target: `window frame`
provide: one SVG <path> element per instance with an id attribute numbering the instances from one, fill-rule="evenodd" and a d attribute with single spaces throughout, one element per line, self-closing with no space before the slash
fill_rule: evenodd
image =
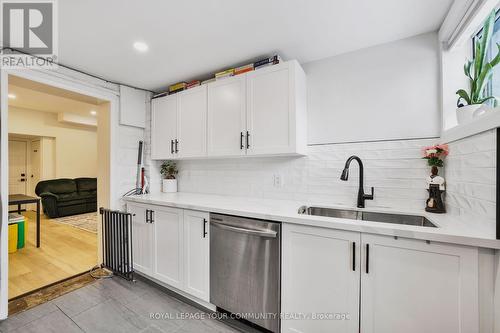
<path id="1" fill-rule="evenodd" d="M 483 31 L 483 27 L 481 27 L 472 37 L 472 44 L 471 42 L 472 48 L 472 60 L 474 61 L 476 54 L 475 56 L 476 44 L 477 42 L 481 37 Z M 492 80 L 489 80 L 486 86 L 486 92 L 488 96 L 493 96 L 493 89 Z M 495 10 L 495 16 L 494 27 L 500 19 L 500 8 Z M 493 105 L 493 101 L 489 101 L 485 103 L 489 103 L 487 104 L 492 103 L 491 105 Z"/>

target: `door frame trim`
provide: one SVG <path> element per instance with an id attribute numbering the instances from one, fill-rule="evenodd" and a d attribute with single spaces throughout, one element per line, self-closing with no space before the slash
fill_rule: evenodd
<path id="1" fill-rule="evenodd" d="M 0 69 L 0 170 L 1 221 L 8 221 L 8 81 L 8 76 L 12 75 L 96 98 L 109 102 L 108 131 L 108 143 L 109 159 L 108 168 L 106 168 L 107 180 L 104 193 L 105 202 L 100 202 L 112 209 L 119 209 L 119 191 L 113 190 L 119 188 L 119 178 L 111 171 L 117 169 L 119 162 L 118 158 L 119 126 L 119 89 L 114 90 L 101 85 L 102 81 L 90 80 L 81 76 L 76 78 L 73 72 L 66 74 L 54 70 L 26 69 Z M 8 314 L 8 235 L 7 228 L 9 223 L 1 223 L 0 230 L 0 320 L 7 318 Z M 97 245 L 98 249 L 98 262 L 102 262 L 102 233 L 100 223 L 98 223 Z"/>

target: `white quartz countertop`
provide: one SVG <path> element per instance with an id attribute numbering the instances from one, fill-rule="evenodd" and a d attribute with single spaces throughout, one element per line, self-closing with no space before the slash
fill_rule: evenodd
<path id="1" fill-rule="evenodd" d="M 353 207 L 320 205 L 314 203 L 285 200 L 266 199 L 180 192 L 178 193 L 162 193 L 132 196 L 123 199 L 127 202 L 132 202 L 202 211 L 290 223 L 375 234 L 394 236 L 451 243 L 488 248 L 500 249 L 500 240 L 497 240 L 495 226 L 485 221 L 465 221 L 458 217 L 451 216 L 447 214 L 433 214 L 423 211 L 408 211 L 374 208 L 370 208 L 368 201 L 366 211 L 381 212 L 424 216 L 437 226 L 437 228 L 364 221 L 340 218 L 314 216 L 298 214 L 298 208 L 304 205 L 348 209 L 358 209 Z"/>

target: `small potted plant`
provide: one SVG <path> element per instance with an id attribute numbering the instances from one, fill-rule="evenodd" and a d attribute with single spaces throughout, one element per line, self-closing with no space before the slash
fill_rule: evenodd
<path id="1" fill-rule="evenodd" d="M 460 89 L 455 93 L 459 96 L 457 103 L 457 118 L 458 124 L 462 124 L 471 121 L 475 115 L 479 114 L 478 112 L 485 101 L 493 100 L 496 106 L 496 100 L 494 96 L 488 96 L 485 94 L 486 86 L 493 74 L 493 69 L 500 61 L 500 52 L 489 62 L 487 61 L 488 51 L 490 44 L 494 26 L 495 18 L 495 10 L 488 17 L 483 26 L 481 38 L 475 44 L 474 59 L 466 62 L 464 66 L 464 74 L 468 77 L 470 84 L 470 91 L 468 92 L 464 89 Z M 497 45 L 500 51 L 500 44 Z"/>
<path id="2" fill-rule="evenodd" d="M 177 181 L 176 176 L 178 173 L 176 162 L 168 160 L 170 161 L 165 161 L 162 163 L 160 172 L 164 178 L 162 182 L 162 192 L 170 193 L 177 192 Z"/>
<path id="3" fill-rule="evenodd" d="M 428 165 L 432 167 L 432 169 L 436 168 L 436 169 L 444 166 L 444 158 L 448 155 L 449 151 L 448 145 L 444 144 L 438 144 L 440 145 L 436 145 L 423 148 L 423 159 L 427 160 Z"/>

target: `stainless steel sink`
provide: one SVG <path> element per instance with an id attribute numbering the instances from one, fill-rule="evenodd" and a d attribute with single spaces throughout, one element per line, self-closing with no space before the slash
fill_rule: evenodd
<path id="1" fill-rule="evenodd" d="M 423 216 L 383 213 L 362 211 L 343 209 L 338 209 L 322 207 L 308 206 L 303 206 L 299 208 L 298 214 L 318 216 L 342 218 L 366 221 L 375 222 L 392 223 L 397 224 L 430 227 L 438 227 Z"/>

